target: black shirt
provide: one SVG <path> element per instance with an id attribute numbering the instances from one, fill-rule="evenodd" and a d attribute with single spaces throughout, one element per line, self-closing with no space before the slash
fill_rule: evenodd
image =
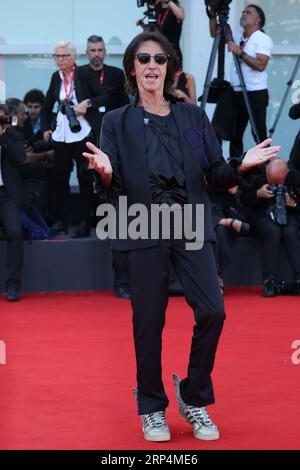
<path id="1" fill-rule="evenodd" d="M 146 153 L 150 176 L 150 185 L 153 203 L 170 203 L 168 204 L 178 203 L 183 204 L 187 202 L 187 197 L 185 185 L 185 180 L 182 155 L 181 155 L 177 128 L 174 118 L 170 112 L 167 116 L 160 116 L 145 112 L 145 119 Z"/>

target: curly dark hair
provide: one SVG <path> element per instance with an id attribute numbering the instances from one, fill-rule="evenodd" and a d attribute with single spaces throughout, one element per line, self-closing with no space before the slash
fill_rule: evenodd
<path id="1" fill-rule="evenodd" d="M 141 44 L 147 41 L 153 41 L 158 43 L 163 51 L 169 56 L 167 64 L 167 70 L 164 85 L 164 95 L 168 96 L 173 85 L 175 73 L 178 68 L 178 57 L 171 44 L 163 35 L 157 32 L 143 32 L 135 37 L 130 43 L 126 49 L 123 60 L 123 65 L 126 78 L 126 90 L 128 94 L 134 96 L 138 94 L 138 89 L 135 76 L 132 76 L 131 73 L 134 68 L 134 61 L 136 52 Z"/>
<path id="2" fill-rule="evenodd" d="M 38 103 L 43 106 L 45 100 L 45 96 L 43 92 L 41 90 L 37 89 L 30 89 L 26 94 L 23 101 L 26 105 L 30 102 L 33 103 Z"/>

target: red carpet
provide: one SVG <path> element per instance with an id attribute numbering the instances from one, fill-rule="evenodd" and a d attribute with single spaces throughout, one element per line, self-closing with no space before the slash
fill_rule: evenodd
<path id="1" fill-rule="evenodd" d="M 5 342 L 7 350 L 7 365 L 0 365 L 0 449 L 168 449 L 299 449 L 300 435 L 300 365 L 292 365 L 292 342 L 300 339 L 300 299 L 291 297 L 268 299 L 262 298 L 258 289 L 237 289 L 226 292 L 227 317 L 217 356 L 214 376 L 217 404 L 208 408 L 221 431 L 221 441 L 207 443 L 193 439 L 190 426 L 177 415 L 171 372 L 176 371 L 180 376 L 185 374 L 193 322 L 191 311 L 182 297 L 170 299 L 164 339 L 164 376 L 170 403 L 168 418 L 173 438 L 170 443 L 151 444 L 144 441 L 131 389 L 135 384 L 135 363 L 131 332 L 130 302 L 116 299 L 109 293 L 24 295 L 22 302 L 9 304 L 0 296 L 0 340 Z"/>

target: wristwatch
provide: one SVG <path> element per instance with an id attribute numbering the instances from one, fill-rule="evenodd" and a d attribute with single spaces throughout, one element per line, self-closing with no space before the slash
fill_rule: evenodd
<path id="1" fill-rule="evenodd" d="M 87 104 L 88 107 L 92 107 L 92 104 L 91 99 L 88 99 L 86 100 Z"/>

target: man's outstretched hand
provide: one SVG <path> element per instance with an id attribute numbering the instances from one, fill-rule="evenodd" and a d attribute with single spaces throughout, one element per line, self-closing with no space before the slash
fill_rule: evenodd
<path id="1" fill-rule="evenodd" d="M 87 142 L 86 145 L 88 149 L 89 149 L 91 153 L 85 152 L 84 151 L 83 156 L 89 160 L 89 168 L 94 170 L 99 173 L 102 177 L 103 181 L 105 185 L 109 185 L 111 180 L 113 170 L 111 165 L 108 156 L 93 144 L 91 142 Z"/>
<path id="2" fill-rule="evenodd" d="M 279 151 L 280 151 L 281 147 L 279 146 L 267 147 L 272 143 L 272 139 L 268 138 L 261 143 L 254 147 L 249 150 L 246 154 L 241 164 L 238 168 L 238 173 L 243 173 L 249 170 L 254 167 L 262 164 L 268 161 L 277 156 Z"/>

